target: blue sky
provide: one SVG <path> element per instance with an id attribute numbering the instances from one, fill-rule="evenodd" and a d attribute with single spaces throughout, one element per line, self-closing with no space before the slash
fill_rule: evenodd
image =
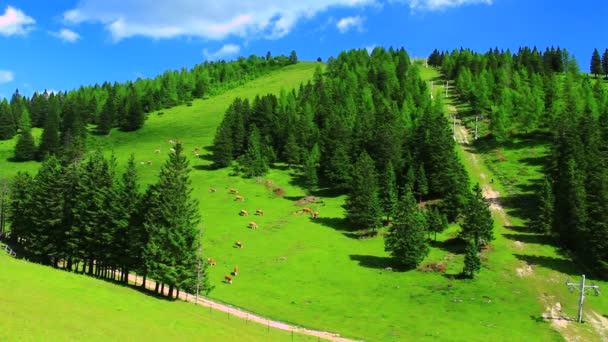
<path id="1" fill-rule="evenodd" d="M 608 26 L 604 24 L 608 1 L 602 0 L 319 0 L 261 0 L 253 1 L 231 0 L 176 0 L 168 1 L 146 0 L 62 0 L 48 1 L 24 0 L 0 1 L 0 97 L 9 97 L 17 88 L 25 95 L 44 90 L 68 90 L 84 85 L 154 76 L 168 69 L 188 68 L 205 60 L 232 59 L 242 55 L 288 54 L 292 50 L 296 50 L 301 60 L 325 59 L 346 49 L 379 46 L 405 47 L 412 58 L 426 56 L 435 48 L 443 50 L 465 47 L 484 52 L 491 47 L 515 49 L 523 45 L 540 47 L 557 46 L 565 47 L 576 56 L 583 71 L 587 71 L 593 48 L 608 49 Z"/>

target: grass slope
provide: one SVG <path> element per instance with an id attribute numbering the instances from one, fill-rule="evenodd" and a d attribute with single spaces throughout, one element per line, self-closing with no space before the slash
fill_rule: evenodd
<path id="1" fill-rule="evenodd" d="M 304 195 L 293 172 L 283 167 L 274 169 L 265 177 L 286 190 L 285 198 L 275 198 L 269 190 L 255 180 L 229 176 L 230 169 L 209 170 L 207 159 L 192 156 L 194 196 L 199 199 L 204 222 L 205 254 L 216 259 L 218 265 L 210 268 L 210 281 L 216 287 L 210 297 L 277 319 L 317 329 L 338 332 L 345 336 L 377 341 L 404 340 L 429 341 L 496 341 L 561 340 L 560 336 L 539 318 L 544 309 L 543 304 L 537 301 L 538 290 L 517 276 L 515 271 L 518 261 L 509 246 L 510 240 L 500 234 L 479 278 L 473 281 L 453 279 L 462 267 L 462 248 L 445 242 L 457 234 L 457 227 L 453 227 L 438 238 L 425 262 L 443 262 L 447 264 L 448 275 L 418 271 L 394 272 L 385 268 L 392 265 L 380 238 L 358 240 L 344 220 L 344 197 L 321 193 L 323 203 L 310 205 L 322 215 L 318 220 L 293 213 L 299 209 L 293 203 Z M 186 150 L 211 144 L 215 130 L 232 99 L 237 96 L 250 98 L 258 93 L 279 92 L 282 87 L 288 89 L 311 78 L 315 67 L 313 63 L 301 63 L 259 79 L 219 96 L 194 102 L 192 107 L 182 106 L 166 110 L 162 116 L 153 113 L 143 129 L 134 133 L 112 132 L 111 137 L 96 137 L 90 140 L 91 147 L 97 145 L 113 151 L 120 163 L 124 162 L 133 151 L 138 161 L 152 161 L 152 165 L 141 165 L 139 169 L 144 183 L 154 180 L 170 146 L 165 141 L 170 138 L 178 138 L 184 141 Z M 231 271 L 238 264 L 240 272 L 233 285 L 222 284 L 223 276 Z M 257 209 L 264 209 L 266 216 L 239 217 L 241 208 L 253 213 Z M 245 202 L 235 202 L 227 190 L 236 187 L 245 198 Z M 2 163 L 1 173 L 10 174 L 17 169 L 16 164 Z M 256 221 L 261 229 L 251 230 L 246 227 L 249 221 Z M 425 77 L 438 77 L 432 69 L 423 69 Z M 243 241 L 244 249 L 233 248 L 235 241 Z M 0 146 L 0 155 L 6 154 L 6 147 Z M 216 194 L 208 192 L 209 187 L 217 188 Z M 37 165 L 19 164 L 27 169 Z M 565 287 L 561 281 L 553 286 Z M 153 154 L 160 147 L 162 154 Z"/>
<path id="2" fill-rule="evenodd" d="M 0 319 L 0 340 L 40 341 L 45 340 L 94 340 L 98 341 L 119 340 L 189 341 L 197 340 L 216 341 L 257 341 L 268 340 L 285 341 L 291 338 L 291 333 L 265 327 L 215 311 L 211 311 L 182 302 L 171 302 L 144 295 L 136 290 L 87 277 L 68 273 L 10 258 L 0 251 L 0 301 L 2 305 L 2 319 Z M 307 336 L 294 334 L 293 338 L 297 341 L 308 341 L 313 339 Z"/>
<path id="3" fill-rule="evenodd" d="M 578 303 L 578 294 L 569 292 L 565 284 L 567 280 L 578 282 L 585 269 L 576 263 L 549 238 L 529 231 L 526 225 L 534 212 L 531 207 L 535 205 L 534 196 L 538 184 L 542 179 L 542 169 L 548 150 L 547 137 L 539 133 L 519 135 L 500 145 L 488 140 L 480 139 L 473 145 L 459 145 L 458 152 L 468 172 L 472 182 L 479 183 L 486 188 L 493 188 L 500 193 L 499 199 L 504 208 L 503 212 L 494 212 L 496 239 L 493 243 L 494 250 L 489 254 L 489 260 L 484 266 L 482 277 L 496 277 L 503 283 L 509 280 L 511 289 L 519 294 L 518 301 L 522 304 L 522 311 L 516 314 L 522 317 L 528 315 L 530 320 L 541 322 L 546 321 L 551 322 L 550 328 L 557 331 L 567 340 L 596 341 L 608 341 L 608 298 L 602 296 L 596 297 L 589 294 L 585 300 L 584 313 L 585 324 L 579 324 L 571 321 L 577 317 Z M 454 97 L 445 101 L 449 108 L 454 108 L 459 112 L 468 112 L 468 106 L 457 102 Z M 439 76 L 436 70 L 430 68 L 425 71 L 428 80 Z M 608 283 L 596 280 L 587 280 L 606 288 Z M 501 270 L 489 276 L 485 269 Z M 533 340 L 546 340 L 540 335 Z M 470 131 L 473 127 L 469 122 L 466 126 Z M 550 319 L 543 321 L 543 314 Z M 514 276 L 519 271 L 523 275 Z M 561 316 L 567 319 L 554 319 Z M 481 127 L 480 136 L 484 134 Z"/>

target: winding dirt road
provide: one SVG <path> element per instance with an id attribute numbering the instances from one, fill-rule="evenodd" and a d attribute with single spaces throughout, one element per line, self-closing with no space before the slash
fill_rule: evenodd
<path id="1" fill-rule="evenodd" d="M 195 296 L 191 294 L 180 292 L 179 299 L 192 303 L 207 307 L 250 321 L 266 326 L 287 331 L 292 331 L 296 333 L 312 336 L 335 342 L 355 342 L 356 340 L 340 337 L 339 334 L 303 328 L 278 321 L 269 319 L 258 315 L 241 310 L 228 305 L 219 303 L 205 298 L 199 297 L 197 303 Z M 129 277 L 130 282 L 137 284 L 141 283 L 142 278 L 130 274 Z M 156 283 L 147 279 L 146 284 L 146 288 L 152 290 L 156 287 Z M 168 289 L 165 287 L 165 294 L 168 294 Z"/>

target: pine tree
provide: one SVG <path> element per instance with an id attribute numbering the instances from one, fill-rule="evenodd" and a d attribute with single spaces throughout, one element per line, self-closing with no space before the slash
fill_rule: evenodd
<path id="1" fill-rule="evenodd" d="M 159 282 L 170 285 L 170 292 L 174 287 L 183 288 L 188 286 L 196 276 L 197 259 L 196 257 L 199 244 L 197 226 L 201 220 L 198 211 L 198 203 L 192 196 L 191 182 L 189 176 L 188 159 L 184 156 L 181 144 L 176 144 L 174 153 L 169 154 L 169 159 L 160 171 L 159 181 L 150 188 L 146 201 L 149 206 L 143 218 L 144 227 L 149 234 L 149 240 L 146 247 L 148 275 Z"/>
<path id="2" fill-rule="evenodd" d="M 9 213 L 8 217 L 11 224 L 11 239 L 23 246 L 28 242 L 27 238 L 30 236 L 29 232 L 32 227 L 32 216 L 31 209 L 32 189 L 33 179 L 28 173 L 18 172 L 10 184 L 10 190 Z"/>
<path id="3" fill-rule="evenodd" d="M 382 210 L 383 215 L 385 216 L 387 221 L 392 217 L 395 217 L 398 201 L 398 196 L 396 178 L 393 166 L 390 160 L 385 168 L 384 176 L 381 179 L 380 195 L 380 199 Z"/>
<path id="4" fill-rule="evenodd" d="M 478 246 L 471 240 L 467 245 L 465 252 L 464 264 L 463 271 L 462 271 L 464 275 L 470 278 L 474 278 L 475 273 L 479 272 L 481 268 L 481 259 L 480 259 Z"/>
<path id="5" fill-rule="evenodd" d="M 448 221 L 446 215 L 441 212 L 436 208 L 432 206 L 427 212 L 428 231 L 434 233 L 434 238 L 436 242 L 437 238 L 437 233 L 440 233 L 444 231 L 448 228 Z"/>
<path id="6" fill-rule="evenodd" d="M 122 176 L 122 181 L 119 186 L 118 194 L 120 207 L 120 215 L 126 220 L 127 224 L 119 227 L 114 236 L 113 247 L 117 253 L 116 257 L 117 263 L 122 269 L 123 277 L 122 281 L 126 282 L 129 271 L 137 268 L 141 261 L 145 240 L 145 233 L 141 224 L 138 220 L 137 211 L 140 205 L 141 197 L 138 191 L 138 179 L 134 154 L 131 154 L 125 171 Z"/>
<path id="7" fill-rule="evenodd" d="M 406 188 L 400 201 L 396 216 L 388 235 L 385 236 L 385 250 L 390 253 L 398 264 L 408 269 L 412 269 L 418 266 L 429 253 L 429 248 L 426 241 L 425 234 L 427 224 L 424 215 L 417 205 L 413 195 L 410 189 Z"/>
<path id="8" fill-rule="evenodd" d="M 553 191 L 552 187 L 548 178 L 545 178 L 541 190 L 539 194 L 539 198 L 538 213 L 531 222 L 530 226 L 533 230 L 537 232 L 546 234 L 550 233 L 553 225 L 554 213 L 554 200 Z"/>
<path id="9" fill-rule="evenodd" d="M 232 130 L 226 116 L 225 118 L 217 129 L 213 144 L 213 153 L 212 157 L 215 168 L 220 168 L 226 167 L 230 165 L 233 159 L 233 147 Z"/>
<path id="10" fill-rule="evenodd" d="M 21 114 L 19 118 L 18 127 L 21 132 L 28 131 L 30 131 L 32 126 L 31 120 L 30 118 L 29 111 L 24 107 L 21 112 Z"/>
<path id="11" fill-rule="evenodd" d="M 476 184 L 468 201 L 466 210 L 464 214 L 464 221 L 462 224 L 461 236 L 472 239 L 478 247 L 482 241 L 489 243 L 493 239 L 493 221 L 488 204 L 483 196 L 481 188 L 478 183 Z"/>
<path id="12" fill-rule="evenodd" d="M 268 172 L 268 159 L 264 152 L 266 151 L 263 145 L 262 145 L 260 133 L 257 127 L 254 125 L 251 131 L 249 138 L 248 148 L 244 156 L 242 156 L 241 161 L 242 168 L 244 172 L 244 176 L 248 178 L 262 176 Z"/>
<path id="13" fill-rule="evenodd" d="M 599 74 L 600 75 L 604 75 L 604 71 L 602 65 L 602 61 L 598 50 L 594 49 L 591 60 L 590 67 L 590 73 L 595 75 L 597 79 Z"/>
<path id="14" fill-rule="evenodd" d="M 110 90 L 108 98 L 105 103 L 100 114 L 97 127 L 96 132 L 101 135 L 106 135 L 110 133 L 110 131 L 114 124 L 114 119 L 116 110 L 115 105 L 115 101 L 114 92 Z"/>
<path id="15" fill-rule="evenodd" d="M 7 140 L 12 138 L 16 133 L 16 129 L 8 102 L 4 99 L 0 104 L 0 140 Z"/>
<path id="16" fill-rule="evenodd" d="M 416 195 L 417 195 L 420 202 L 422 202 L 422 200 L 429 192 L 429 188 L 425 171 L 423 165 L 422 166 L 421 164 L 416 173 L 415 183 Z"/>
<path id="17" fill-rule="evenodd" d="M 36 159 L 36 148 L 34 140 L 30 130 L 26 130 L 21 133 L 15 146 L 15 150 L 14 159 L 16 161 L 28 161 Z"/>
<path id="18" fill-rule="evenodd" d="M 601 64 L 605 75 L 605 78 L 608 78 L 608 47 L 604 52 L 602 56 Z"/>
<path id="19" fill-rule="evenodd" d="M 368 228 L 375 229 L 380 226 L 382 213 L 379 201 L 379 192 L 377 176 L 373 160 L 364 150 L 360 155 L 353 168 L 352 179 L 350 185 L 350 192 L 346 201 L 345 207 L 347 212 L 346 218 L 354 225 L 361 228 Z"/>
<path id="20" fill-rule="evenodd" d="M 41 160 L 45 159 L 49 155 L 54 155 L 58 152 L 60 147 L 59 132 L 59 121 L 57 112 L 52 110 L 47 113 L 47 116 L 43 131 L 40 145 L 38 151 L 38 159 Z"/>
<path id="21" fill-rule="evenodd" d="M 318 145 L 315 145 L 311 151 L 305 158 L 304 164 L 302 170 L 304 178 L 304 183 L 307 190 L 310 193 L 317 187 L 318 183 L 318 172 L 319 152 Z"/>
<path id="22" fill-rule="evenodd" d="M 296 64 L 298 62 L 298 58 L 295 50 L 290 53 L 289 59 L 289 63 L 292 64 Z"/>

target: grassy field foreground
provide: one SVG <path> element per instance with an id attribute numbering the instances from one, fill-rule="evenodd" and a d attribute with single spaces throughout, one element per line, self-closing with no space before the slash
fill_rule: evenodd
<path id="1" fill-rule="evenodd" d="M 232 317 L 220 312 L 207 310 L 184 302 L 172 302 L 145 295 L 134 289 L 115 285 L 85 276 L 77 275 L 10 258 L 0 250 L 0 299 L 2 314 L 0 321 L 0 341 L 42 341 L 91 340 L 102 341 L 133 340 L 171 341 L 227 341 L 285 341 L 291 339 L 291 333 L 273 329 Z M 295 334 L 293 340 L 298 341 L 314 340 L 306 336 Z"/>

